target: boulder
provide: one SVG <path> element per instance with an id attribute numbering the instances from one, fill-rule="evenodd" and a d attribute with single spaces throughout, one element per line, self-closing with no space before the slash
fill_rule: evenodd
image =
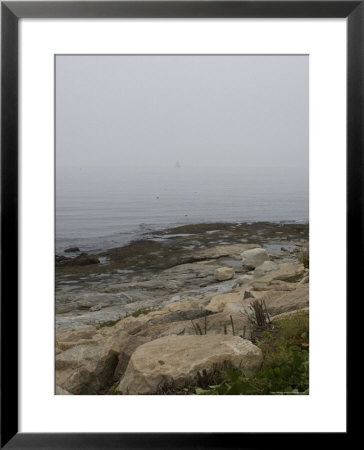
<path id="1" fill-rule="evenodd" d="M 56 349 L 60 351 L 68 350 L 70 348 L 80 345 L 84 344 L 85 345 L 92 344 L 97 342 L 97 331 L 95 327 L 89 327 L 82 329 L 78 330 L 66 331 L 61 332 L 57 331 L 56 336 Z"/>
<path id="2" fill-rule="evenodd" d="M 81 250 L 77 247 L 70 247 L 66 249 L 63 251 L 66 253 L 76 252 L 78 252 Z"/>
<path id="3" fill-rule="evenodd" d="M 268 290 L 277 291 L 290 291 L 295 290 L 296 286 L 296 283 L 292 283 L 286 282 L 279 280 L 273 280 L 270 282 L 256 281 L 251 284 L 251 289 L 255 291 L 270 291 Z"/>
<path id="4" fill-rule="evenodd" d="M 97 394 L 106 386 L 112 384 L 114 371 L 118 363 L 118 353 L 100 344 L 93 345 L 80 345 L 69 349 L 56 356 L 56 384 L 75 395 L 84 394 Z"/>
<path id="5" fill-rule="evenodd" d="M 242 285 L 250 283 L 255 278 L 253 277 L 255 276 L 246 274 L 244 275 L 239 277 L 236 281 L 238 286 L 242 286 Z"/>
<path id="6" fill-rule="evenodd" d="M 257 248 L 253 249 L 247 250 L 241 253 L 243 267 L 244 267 L 248 270 L 254 269 L 264 263 L 264 262 L 269 260 L 269 258 L 268 254 L 266 250 L 262 248 Z"/>
<path id="7" fill-rule="evenodd" d="M 153 326 L 149 326 L 145 328 L 138 333 L 138 336 L 146 337 L 150 340 L 154 340 L 163 337 L 173 335 L 181 336 L 196 335 L 196 329 L 200 329 L 203 334 L 205 334 L 205 323 L 206 325 L 206 335 L 217 334 L 226 334 L 231 335 L 233 334 L 232 329 L 231 318 L 233 321 L 235 335 L 242 335 L 244 331 L 244 326 L 248 330 L 251 325 L 248 321 L 247 317 L 241 314 L 240 311 L 232 311 L 208 315 L 192 321 L 188 320 L 187 321 L 175 322 L 167 324 L 161 324 Z M 239 309 L 243 309 L 241 305 Z M 231 304 L 230 307 L 233 309 Z"/>
<path id="8" fill-rule="evenodd" d="M 234 366 L 251 370 L 257 370 L 262 364 L 262 351 L 249 341 L 236 336 L 216 335 L 205 335 L 203 336 L 169 336 L 141 345 L 132 355 L 124 376 L 117 387 L 124 394 L 156 394 L 160 385 L 173 383 L 177 386 L 182 386 L 186 383 L 192 382 L 196 379 L 198 372 L 211 370 L 217 365 L 229 362 Z"/>
<path id="9" fill-rule="evenodd" d="M 236 336 L 242 335 L 244 331 L 244 326 L 246 329 L 250 329 L 251 325 L 246 315 L 241 314 L 240 311 L 224 311 L 224 312 L 211 315 L 206 317 L 206 321 L 207 335 L 219 334 L 223 334 L 226 332 L 227 335 L 233 335 L 232 324 L 233 321 L 234 328 L 234 332 Z M 199 319 L 193 322 L 199 325 L 202 331 L 204 332 L 205 319 Z M 237 304 L 232 304 L 229 306 L 234 306 Z M 229 309 L 227 305 L 224 309 Z"/>
<path id="10" fill-rule="evenodd" d="M 287 312 L 303 309 L 309 307 L 309 288 L 308 284 L 305 284 L 290 292 L 285 293 L 272 291 L 266 293 L 263 297 L 259 297 L 264 299 L 266 303 L 269 313 L 273 316 Z"/>
<path id="11" fill-rule="evenodd" d="M 235 273 L 234 269 L 229 267 L 222 267 L 217 269 L 216 268 L 214 275 L 216 280 L 219 281 L 224 281 L 229 280 L 233 278 Z"/>
<path id="12" fill-rule="evenodd" d="M 96 335 L 97 331 L 95 327 L 85 327 L 85 328 L 77 330 L 68 331 L 62 332 L 57 332 L 56 337 L 56 341 L 72 342 L 76 341 L 76 342 L 82 339 L 91 339 Z"/>
<path id="13" fill-rule="evenodd" d="M 268 273 L 279 269 L 279 265 L 276 263 L 272 261 L 264 261 L 262 264 L 257 267 L 254 271 L 254 276 L 256 277 L 260 277 Z"/>
<path id="14" fill-rule="evenodd" d="M 305 273 L 305 269 L 302 263 L 284 263 L 279 265 L 278 269 L 270 272 L 263 276 L 259 278 L 259 282 L 260 281 L 269 283 L 275 280 L 290 282 L 295 282 L 299 281 L 303 277 Z"/>
<path id="15" fill-rule="evenodd" d="M 170 312 L 193 310 L 200 309 L 206 301 L 202 299 L 188 298 L 175 303 L 168 304 L 162 311 L 161 309 L 161 313 Z"/>
<path id="16" fill-rule="evenodd" d="M 98 257 L 94 255 L 88 255 L 87 253 L 83 253 L 81 254 L 75 258 L 71 259 L 71 262 L 70 260 L 69 265 L 79 265 L 81 266 L 86 265 L 99 264 L 100 262 Z"/>
<path id="17" fill-rule="evenodd" d="M 95 264 L 99 264 L 100 262 L 99 258 L 97 256 L 93 255 L 89 255 L 86 253 L 81 253 L 81 254 L 74 258 L 56 255 L 56 259 L 55 257 L 56 262 L 55 266 L 79 266 Z"/>
<path id="18" fill-rule="evenodd" d="M 151 339 L 141 336 L 130 336 L 123 345 L 119 354 L 119 360 L 114 372 L 114 381 L 119 381 L 124 374 L 129 362 L 130 358 L 135 350 L 141 345 L 146 343 Z"/>
<path id="19" fill-rule="evenodd" d="M 238 292 L 240 293 L 228 293 L 214 296 L 206 306 L 205 309 L 212 312 L 223 312 L 226 305 L 232 303 L 241 305 L 243 300 L 243 295 L 245 294 Z"/>
<path id="20" fill-rule="evenodd" d="M 56 384 L 66 390 L 73 394 L 98 394 L 106 388 L 111 386 L 114 381 L 114 374 L 119 362 L 119 355 L 123 355 L 123 349 L 130 345 L 130 335 L 122 331 L 119 331 L 91 345 L 77 345 L 63 352 L 56 356 Z"/>

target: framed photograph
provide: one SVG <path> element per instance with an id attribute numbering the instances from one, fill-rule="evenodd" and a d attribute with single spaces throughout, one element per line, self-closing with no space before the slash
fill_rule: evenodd
<path id="1" fill-rule="evenodd" d="M 362 180 L 363 116 L 363 6 L 361 1 L 235 1 L 1 2 L 1 448 L 242 448 L 262 445 L 264 440 L 279 437 L 284 446 L 299 433 L 307 440 L 313 433 L 335 433 L 347 437 L 347 304 L 356 292 L 363 268 Z"/>

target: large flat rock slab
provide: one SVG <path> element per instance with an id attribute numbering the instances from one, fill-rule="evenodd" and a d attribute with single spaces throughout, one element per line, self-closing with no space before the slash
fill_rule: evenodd
<path id="1" fill-rule="evenodd" d="M 138 347 L 132 356 L 124 376 L 119 383 L 118 389 L 124 394 L 134 395 L 139 394 L 156 394 L 159 387 L 165 383 L 173 383 L 177 386 L 193 380 L 198 372 L 211 370 L 216 365 L 222 364 L 228 361 L 234 366 L 256 371 L 262 364 L 262 353 L 260 349 L 249 341 L 236 336 L 220 335 L 205 335 L 201 336 L 167 336 L 147 343 Z"/>

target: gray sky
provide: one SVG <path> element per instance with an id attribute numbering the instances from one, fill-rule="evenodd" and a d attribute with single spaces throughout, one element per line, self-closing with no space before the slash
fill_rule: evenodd
<path id="1" fill-rule="evenodd" d="M 308 171 L 308 56 L 56 56 L 56 141 L 57 175 L 69 169 L 85 170 L 102 175 L 103 170 L 172 167 L 179 161 L 182 167 L 267 167 L 272 166 L 293 167 Z"/>

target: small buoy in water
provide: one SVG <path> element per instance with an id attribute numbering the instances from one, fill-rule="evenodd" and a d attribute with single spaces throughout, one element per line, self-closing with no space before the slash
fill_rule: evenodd
<path id="1" fill-rule="evenodd" d="M 186 214 L 183 216 L 188 216 L 188 214 Z"/>

